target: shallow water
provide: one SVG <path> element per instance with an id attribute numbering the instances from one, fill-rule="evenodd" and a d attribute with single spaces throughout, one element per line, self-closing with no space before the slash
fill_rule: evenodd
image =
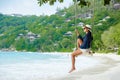
<path id="1" fill-rule="evenodd" d="M 30 52 L 32 53 L 24 52 L 0 52 L 0 80 L 42 80 L 52 78 L 62 77 L 67 75 L 69 74 L 68 72 L 71 66 L 71 60 L 69 55 L 68 54 L 52 53 L 34 53 Z M 77 70 L 79 70 L 87 68 L 98 64 L 100 62 L 90 57 L 81 56 L 76 59 L 76 66 Z"/>

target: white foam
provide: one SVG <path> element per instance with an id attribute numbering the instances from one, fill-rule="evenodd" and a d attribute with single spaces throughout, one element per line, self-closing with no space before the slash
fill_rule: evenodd
<path id="1" fill-rule="evenodd" d="M 57 58 L 52 59 L 52 58 L 48 60 L 37 60 L 29 62 L 22 62 L 11 64 L 4 64 L 0 65 L 0 80 L 42 80 L 47 79 L 49 80 L 49 76 L 51 78 L 55 78 L 64 76 L 68 75 L 68 72 L 71 66 L 71 61 L 70 56 L 66 55 L 66 56 L 61 55 L 61 58 L 57 59 Z M 79 56 L 76 60 L 76 66 L 77 70 L 84 69 L 98 64 L 99 62 L 95 60 L 91 57 L 87 57 L 81 56 L 80 58 Z"/>

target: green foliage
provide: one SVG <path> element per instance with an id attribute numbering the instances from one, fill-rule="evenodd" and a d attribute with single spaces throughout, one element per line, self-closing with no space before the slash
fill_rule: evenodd
<path id="1" fill-rule="evenodd" d="M 93 2 L 92 0 L 74 0 L 72 1 L 78 3 L 78 5 L 82 7 L 86 6 L 90 6 Z M 50 5 L 54 5 L 54 4 L 57 0 L 37 0 L 39 5 L 42 6 L 44 4 L 49 3 Z M 120 2 L 120 0 L 103 0 L 104 4 L 105 5 L 109 5 L 111 1 L 113 1 L 117 3 L 118 2 Z M 59 0 L 57 1 L 61 3 L 65 1 L 63 0 Z"/>
<path id="2" fill-rule="evenodd" d="M 104 5 L 109 5 L 111 0 L 104 0 Z"/>
<path id="3" fill-rule="evenodd" d="M 51 5 L 52 5 L 57 1 L 55 0 L 38 0 L 38 3 L 41 7 L 42 4 L 49 3 Z M 58 0 L 60 3 L 64 1 L 62 0 Z"/>
<path id="4" fill-rule="evenodd" d="M 91 3 L 89 1 L 83 0 L 78 0 L 76 1 L 81 1 L 77 4 L 82 7 L 86 6 L 90 6 Z"/>
<path id="5" fill-rule="evenodd" d="M 57 0 L 37 0 L 39 5 L 42 6 L 43 4 L 49 3 L 50 5 L 54 5 L 55 2 L 57 1 Z M 89 6 L 90 5 L 90 2 L 87 1 L 86 0 L 77 0 L 77 1 L 76 0 L 73 0 L 73 2 L 78 2 L 78 5 L 80 5 L 82 8 L 83 6 Z M 64 0 L 58 0 L 61 4 Z M 78 1 L 79 1 L 79 2 Z"/>
<path id="6" fill-rule="evenodd" d="M 33 16 L 35 15 L 29 16 L 20 16 L 22 17 L 15 16 L 11 16 L 0 14 L 0 49 L 6 49 L 6 48 L 10 50 L 27 51 L 35 51 L 50 52 L 57 51 L 68 52 L 72 51 L 75 46 L 76 41 L 75 26 L 75 6 L 73 5 L 68 8 L 65 8 L 56 12 L 56 14 L 49 16 L 44 15 L 38 16 Z M 109 43 L 107 42 L 106 41 L 106 45 L 101 38 L 103 35 L 101 37 L 101 34 L 104 34 L 104 31 L 109 30 L 110 26 L 114 26 L 119 23 L 120 19 L 119 14 L 120 12 L 114 9 L 108 10 L 101 4 L 101 1 L 97 0 L 98 2 L 95 3 L 95 9 L 94 18 L 93 16 L 90 18 L 83 17 L 82 14 L 86 15 L 86 13 L 91 14 L 89 13 L 93 14 L 93 11 L 92 12 L 93 6 L 93 2 L 88 8 L 87 6 L 82 8 L 79 5 L 77 8 L 77 12 L 76 12 L 78 17 L 76 19 L 76 24 L 77 28 L 82 36 L 85 34 L 82 29 L 79 23 L 82 22 L 86 24 L 91 24 L 91 26 L 94 22 L 94 26 L 92 26 L 92 31 L 94 39 L 92 43 L 92 50 L 97 51 L 103 51 L 108 52 L 108 47 Z M 119 44 L 119 39 L 117 35 L 114 40 L 115 40 L 116 44 Z M 72 33 L 71 36 L 65 36 L 65 32 L 66 33 L 70 31 Z M 34 39 L 32 39 L 33 37 L 29 37 L 28 33 L 31 33 L 34 37 Z M 110 18 L 103 21 L 102 20 L 107 17 L 108 15 Z M 49 2 L 49 0 L 44 0 L 45 3 Z M 114 34 L 111 34 L 111 36 L 105 32 L 108 36 L 109 37 L 110 37 Z M 106 40 L 109 40 L 109 38 L 106 37 Z M 103 25 L 96 25 L 100 23 Z M 114 43 L 114 41 L 109 41 L 112 43 Z M 36 37 L 35 37 L 36 34 L 38 36 Z M 113 44 L 110 45 L 113 46 Z M 91 0 L 87 0 L 89 1 Z"/>
<path id="7" fill-rule="evenodd" d="M 111 27 L 106 31 L 102 34 L 102 40 L 104 44 L 107 48 L 109 48 L 113 50 L 115 50 L 115 49 L 120 47 L 120 36 L 119 38 L 120 34 L 120 28 L 119 30 L 120 26 L 120 23 L 116 25 Z M 106 37 L 106 35 L 107 35 L 107 36 Z"/>

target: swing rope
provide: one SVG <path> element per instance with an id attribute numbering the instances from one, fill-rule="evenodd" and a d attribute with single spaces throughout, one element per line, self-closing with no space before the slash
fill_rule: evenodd
<path id="1" fill-rule="evenodd" d="M 75 6 L 75 20 L 74 18 L 75 22 L 75 30 L 77 30 L 77 0 L 75 0 L 74 4 Z M 75 48 L 77 48 L 77 34 L 75 34 L 76 38 L 75 39 Z"/>

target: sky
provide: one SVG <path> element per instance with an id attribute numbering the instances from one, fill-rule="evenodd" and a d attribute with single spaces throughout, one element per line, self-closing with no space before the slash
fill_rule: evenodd
<path id="1" fill-rule="evenodd" d="M 57 8 L 59 8 L 64 9 L 62 8 L 67 7 L 74 2 L 71 1 L 73 0 L 64 0 L 64 2 L 62 3 L 57 2 L 52 6 L 48 5 L 50 4 L 45 4 L 41 6 L 38 5 L 37 0 L 0 0 L 0 13 L 5 14 L 15 14 L 30 15 L 37 15 L 37 16 L 45 14 L 43 15 L 50 15 L 55 13 Z"/>

